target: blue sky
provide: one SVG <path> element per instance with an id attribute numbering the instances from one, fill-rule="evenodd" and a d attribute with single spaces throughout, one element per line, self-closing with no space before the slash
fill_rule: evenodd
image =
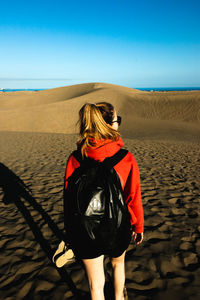
<path id="1" fill-rule="evenodd" d="M 47 88 L 85 82 L 107 82 L 132 87 L 170 87 L 200 86 L 200 1 L 196 0 L 139 0 L 111 0 L 91 1 L 85 0 L 79 1 L 75 0 L 39 1 L 11 1 L 7 0 L 1 3 L 0 26 L 0 88 Z"/>

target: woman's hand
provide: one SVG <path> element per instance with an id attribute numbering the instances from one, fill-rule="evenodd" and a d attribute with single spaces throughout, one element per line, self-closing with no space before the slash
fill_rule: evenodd
<path id="1" fill-rule="evenodd" d="M 137 233 L 133 231 L 132 235 L 133 239 L 136 244 L 137 245 L 141 243 L 142 243 L 143 239 L 143 233 Z"/>

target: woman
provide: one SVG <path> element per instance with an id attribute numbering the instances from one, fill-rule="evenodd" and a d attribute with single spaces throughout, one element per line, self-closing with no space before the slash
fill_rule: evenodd
<path id="1" fill-rule="evenodd" d="M 104 102 L 93 104 L 87 103 L 80 109 L 79 114 L 80 136 L 78 142 L 78 147 L 83 157 L 85 156 L 101 162 L 106 158 L 114 155 L 124 145 L 120 137 L 118 129 L 122 119 L 117 115 L 116 111 L 112 105 Z M 134 156 L 129 152 L 117 165 L 113 166 L 120 179 L 124 195 L 125 203 L 128 203 L 128 208 L 130 215 L 130 219 L 131 223 L 134 227 L 133 237 L 136 244 L 140 244 L 143 239 L 143 211 L 141 197 L 139 170 Z M 88 278 L 91 296 L 91 300 L 104 300 L 104 286 L 105 280 L 103 264 L 104 258 L 104 253 L 92 251 L 95 253 L 83 253 L 80 244 L 78 254 L 77 253 L 77 248 L 73 248 L 73 243 L 71 246 L 76 255 L 82 260 L 85 266 Z M 115 299 L 120 300 L 125 299 L 124 293 L 125 275 L 125 253 L 131 239 L 129 231 L 122 240 L 119 247 L 115 253 L 110 253 L 113 271 L 115 294 Z M 68 179 L 80 165 L 74 156 L 70 155 L 67 163 L 66 174 L 66 189 Z M 80 237 L 77 236 L 77 242 Z M 65 219 L 67 214 L 65 212 Z"/>

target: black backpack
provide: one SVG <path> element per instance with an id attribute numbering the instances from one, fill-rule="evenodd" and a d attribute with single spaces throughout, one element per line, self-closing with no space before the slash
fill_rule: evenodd
<path id="1" fill-rule="evenodd" d="M 118 239 L 122 238 L 125 231 L 130 230 L 130 216 L 127 205 L 125 204 L 120 179 L 114 168 L 114 166 L 126 156 L 128 151 L 124 149 L 120 149 L 117 153 L 101 162 L 88 158 L 82 158 L 81 153 L 77 150 L 72 153 L 80 164 L 80 168 L 79 166 L 68 179 L 67 190 L 64 189 L 64 210 L 65 226 L 69 243 L 74 244 L 79 244 L 81 248 L 86 244 L 98 249 L 102 249 L 105 254 L 116 247 Z"/>

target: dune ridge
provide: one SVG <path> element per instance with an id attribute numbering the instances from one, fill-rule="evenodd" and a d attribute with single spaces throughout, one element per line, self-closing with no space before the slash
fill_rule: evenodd
<path id="1" fill-rule="evenodd" d="M 177 138 L 181 136 L 197 139 L 200 134 L 199 126 L 200 120 L 200 91 L 154 92 L 146 92 L 130 88 L 104 83 L 87 83 L 40 91 L 4 93 L 0 93 L 0 131 L 46 132 L 73 134 L 77 132 L 76 124 L 78 116 L 78 111 L 83 104 L 87 102 L 95 103 L 101 101 L 111 102 L 116 108 L 123 119 L 121 133 L 125 136 L 131 138 L 139 137 L 160 138 Z"/>

